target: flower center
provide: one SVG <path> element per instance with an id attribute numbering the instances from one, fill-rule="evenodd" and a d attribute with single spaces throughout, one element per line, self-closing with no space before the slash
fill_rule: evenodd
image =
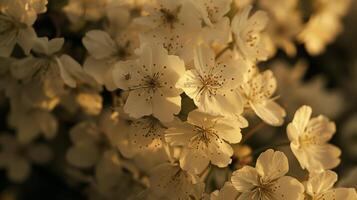
<path id="1" fill-rule="evenodd" d="M 249 30 L 246 35 L 245 41 L 247 46 L 252 47 L 254 47 L 258 45 L 260 39 L 259 34 L 255 33 L 253 30 Z"/>
<path id="2" fill-rule="evenodd" d="M 274 194 L 276 189 L 278 189 L 273 187 L 273 183 L 272 182 L 266 183 L 262 183 L 261 179 L 259 185 L 255 187 L 252 191 L 250 195 L 251 198 L 249 199 L 258 199 L 275 200 Z"/>
<path id="3" fill-rule="evenodd" d="M 210 143 L 215 140 L 222 142 L 218 136 L 217 133 L 217 131 L 212 128 L 208 128 L 199 126 L 195 126 L 194 128 L 194 132 L 196 132 L 196 134 L 192 139 L 193 148 L 199 149 L 199 148 L 203 149 L 207 148 Z"/>
<path id="4" fill-rule="evenodd" d="M 141 79 L 141 83 L 139 83 L 139 84 L 129 88 L 129 90 L 146 89 L 151 92 L 156 92 L 156 90 L 162 87 L 162 85 L 160 81 L 160 76 L 161 76 L 164 74 L 157 72 L 152 75 L 153 76 L 147 75 L 146 75 L 142 78 Z M 128 74 L 124 76 L 126 77 L 124 78 L 128 78 L 128 80 L 131 78 L 129 74 Z"/>
<path id="5" fill-rule="evenodd" d="M 117 45 L 117 48 L 116 55 L 119 59 L 120 60 L 124 60 L 130 56 L 131 54 L 129 50 L 130 46 L 130 41 L 128 41 L 123 45 Z"/>
<path id="6" fill-rule="evenodd" d="M 217 22 L 214 17 L 216 13 L 217 14 L 219 12 L 219 8 L 216 6 L 208 5 L 208 3 L 203 4 L 205 5 L 207 12 L 207 16 L 210 20 L 213 23 Z"/>
<path id="7" fill-rule="evenodd" d="M 151 77 L 147 77 L 146 81 L 146 85 L 154 91 L 159 88 L 161 87 L 161 85 L 159 81 L 160 73 L 156 72 L 158 73 L 153 73 L 155 74 Z"/>
<path id="8" fill-rule="evenodd" d="M 316 137 L 314 136 L 304 135 L 300 137 L 299 140 L 300 146 L 305 146 L 314 145 L 318 144 L 318 141 Z"/>
<path id="9" fill-rule="evenodd" d="M 163 25 L 170 27 L 172 29 L 176 28 L 174 26 L 174 25 L 179 22 L 178 15 L 179 11 L 180 13 L 181 6 L 179 6 L 175 9 L 177 10 L 172 11 L 166 8 L 160 8 L 159 10 L 161 13 L 161 18 L 163 22 Z"/>
<path id="10" fill-rule="evenodd" d="M 211 75 L 207 75 L 201 76 L 199 77 L 202 85 L 201 84 L 201 88 L 199 90 L 199 94 L 202 94 L 203 91 L 208 91 L 209 93 L 209 97 L 210 97 L 217 94 L 217 90 L 222 87 L 224 79 L 223 81 L 220 81 L 218 76 L 213 75 L 209 74 Z"/>

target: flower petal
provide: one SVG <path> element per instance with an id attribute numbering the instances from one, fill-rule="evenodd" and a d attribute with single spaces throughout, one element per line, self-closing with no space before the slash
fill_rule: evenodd
<path id="1" fill-rule="evenodd" d="M 289 169 L 288 162 L 288 160 L 284 153 L 279 151 L 275 151 L 271 149 L 268 149 L 268 150 L 262 153 L 258 158 L 256 163 L 256 167 L 257 171 L 261 177 L 264 182 L 269 182 L 275 180 L 280 177 L 281 177 L 287 173 Z"/>
<path id="2" fill-rule="evenodd" d="M 231 177 L 231 181 L 234 187 L 240 192 L 249 192 L 258 185 L 259 176 L 256 169 L 250 166 L 244 166 L 244 167 L 234 172 L 233 173 Z"/>
<path id="3" fill-rule="evenodd" d="M 84 38 L 83 39 L 83 43 L 86 48 L 93 57 L 97 59 L 102 59 L 109 58 L 112 56 L 116 54 L 116 48 L 115 43 L 111 38 L 108 33 L 98 30 L 93 30 L 88 32 L 87 32 Z"/>

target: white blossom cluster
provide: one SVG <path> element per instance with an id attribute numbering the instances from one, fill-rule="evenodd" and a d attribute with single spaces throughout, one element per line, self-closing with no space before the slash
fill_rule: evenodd
<path id="1" fill-rule="evenodd" d="M 56 157 L 45 141 L 52 141 L 61 134 L 68 135 L 70 145 L 66 148 L 61 170 L 72 182 L 86 184 L 85 193 L 89 199 L 111 199 L 234 200 L 357 200 L 356 190 L 351 188 L 334 187 L 338 175 L 331 170 L 339 165 L 341 150 L 329 142 L 336 130 L 335 123 L 323 115 L 312 117 L 312 107 L 301 104 L 286 127 L 286 134 L 291 151 L 306 174 L 305 178 L 290 176 L 288 157 L 273 146 L 263 149 L 251 149 L 247 144 L 248 137 L 247 130 L 254 129 L 251 121 L 257 117 L 267 126 L 282 127 L 287 113 L 277 92 L 278 82 L 272 70 L 261 67 L 262 63 L 273 57 L 278 49 L 282 49 L 288 56 L 296 56 L 296 43 L 301 42 L 312 55 L 320 54 L 342 29 L 341 20 L 349 4 L 349 0 L 316 0 L 309 2 L 314 9 L 308 21 L 304 21 L 299 0 L 259 0 L 255 1 L 231 0 L 70 0 L 63 10 L 72 24 L 83 27 L 87 21 L 96 22 L 105 21 L 107 25 L 100 29 L 90 29 L 81 39 L 87 55 L 82 65 L 65 52 L 65 38 L 38 37 L 33 27 L 38 15 L 46 12 L 47 0 L 0 0 L 0 89 L 9 101 L 10 110 L 6 120 L 14 133 L 0 133 L 0 167 L 6 170 L 8 178 L 15 182 L 23 182 L 28 178 L 31 170 L 30 163 L 39 164 L 48 162 Z M 208 192 L 209 176 L 216 169 L 229 171 L 223 187 Z M 110 105 L 105 104 L 103 93 L 112 94 Z M 14 54 L 16 48 L 22 50 L 20 55 Z M 258 153 L 257 159 L 253 160 L 253 153 Z M 70 127 L 62 126 L 70 121 Z"/>

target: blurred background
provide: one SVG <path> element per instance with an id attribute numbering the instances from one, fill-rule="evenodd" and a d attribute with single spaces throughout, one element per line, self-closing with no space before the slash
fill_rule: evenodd
<path id="1" fill-rule="evenodd" d="M 332 120 L 336 122 L 337 132 L 331 141 L 342 149 L 341 165 L 335 169 L 340 177 L 339 186 L 357 187 L 357 63 L 357 1 L 353 0 L 350 5 L 346 16 L 342 18 L 343 30 L 337 37 L 335 41 L 328 45 L 322 54 L 311 56 L 302 44 L 297 44 L 297 52 L 295 57 L 290 57 L 283 51 L 279 50 L 273 58 L 262 65 L 262 68 L 272 68 L 278 80 L 279 100 L 287 110 L 289 115 L 287 121 L 291 120 L 293 114 L 300 105 L 307 104 L 313 107 L 315 115 L 320 113 L 326 115 Z M 57 157 L 54 162 L 41 166 L 33 165 L 31 176 L 22 184 L 15 184 L 7 180 L 5 171 L 0 169 L 0 200 L 10 200 L 17 199 L 24 200 L 41 199 L 62 200 L 77 200 L 86 199 L 81 193 L 82 185 L 71 186 L 62 174 L 58 174 L 60 164 L 67 161 L 62 157 Z M 39 36 L 58 37 L 64 37 L 66 41 L 63 51 L 75 58 L 79 63 L 83 63 L 86 55 L 86 51 L 82 44 L 82 38 L 86 31 L 97 28 L 102 28 L 99 22 L 90 22 L 73 26 L 62 9 L 69 2 L 65 0 L 49 0 L 48 11 L 40 15 L 35 23 L 34 28 Z M 247 142 L 253 149 L 268 145 L 272 141 L 282 140 L 285 134 L 285 125 L 281 128 L 262 128 Z M 2 93 L 0 93 L 0 132 L 12 130 L 7 125 L 6 118 L 9 111 L 9 103 Z M 68 135 L 59 133 L 57 138 L 49 143 L 54 149 L 54 156 L 63 155 L 68 144 Z M 103 91 L 104 104 L 109 106 L 111 102 L 110 93 Z M 70 121 L 62 121 L 59 130 L 65 130 L 72 125 Z M 291 169 L 298 166 L 296 162 L 291 161 Z M 62 110 L 55 110 L 59 115 Z M 286 148 L 281 149 L 288 152 Z M 289 158 L 294 159 L 291 154 Z M 294 175 L 299 176 L 298 172 Z"/>

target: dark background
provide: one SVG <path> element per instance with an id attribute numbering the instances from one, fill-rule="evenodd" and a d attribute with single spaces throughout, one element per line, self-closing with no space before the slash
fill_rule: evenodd
<path id="1" fill-rule="evenodd" d="M 337 119 L 332 119 L 336 122 L 338 130 L 350 116 L 357 113 L 357 85 L 355 85 L 357 77 L 357 73 L 353 73 L 357 65 L 357 38 L 357 4 L 354 2 L 348 15 L 343 20 L 345 30 L 339 36 L 335 42 L 327 47 L 326 52 L 319 56 L 312 57 L 307 53 L 302 45 L 298 45 L 298 55 L 294 58 L 289 58 L 280 50 L 276 56 L 282 58 L 291 63 L 296 63 L 297 59 L 303 58 L 311 64 L 304 79 L 308 80 L 319 74 L 324 75 L 328 82 L 327 88 L 340 90 L 344 96 L 346 102 L 346 106 L 343 112 L 339 115 Z M 45 200 L 49 199 L 54 200 L 78 200 L 85 199 L 80 192 L 80 188 L 68 187 L 63 176 L 58 174 L 53 169 L 53 164 L 47 166 L 33 166 L 31 175 L 27 181 L 22 184 L 17 185 L 12 183 L 7 180 L 4 170 L 0 170 L 0 192 L 15 190 L 19 200 Z M 82 29 L 78 32 L 72 32 L 69 25 L 70 23 L 63 12 L 61 12 L 61 7 L 66 4 L 66 1 L 58 0 L 49 0 L 48 12 L 39 16 L 34 27 L 39 36 L 58 37 L 64 37 L 66 40 L 64 51 L 82 64 L 86 53 L 81 42 L 81 40 L 86 30 L 95 28 L 99 25 L 89 23 Z M 10 131 L 6 124 L 6 117 L 9 110 L 9 104 L 5 99 L 0 102 L 0 132 Z M 343 153 L 341 165 L 335 170 L 341 174 L 345 168 L 352 166 L 356 166 L 357 162 L 347 157 Z M 337 133 L 331 142 L 341 147 L 345 144 L 339 142 Z M 110 99 L 110 95 L 104 91 L 105 103 L 109 105 Z M 64 140 L 61 138 L 51 142 L 54 143 Z"/>

